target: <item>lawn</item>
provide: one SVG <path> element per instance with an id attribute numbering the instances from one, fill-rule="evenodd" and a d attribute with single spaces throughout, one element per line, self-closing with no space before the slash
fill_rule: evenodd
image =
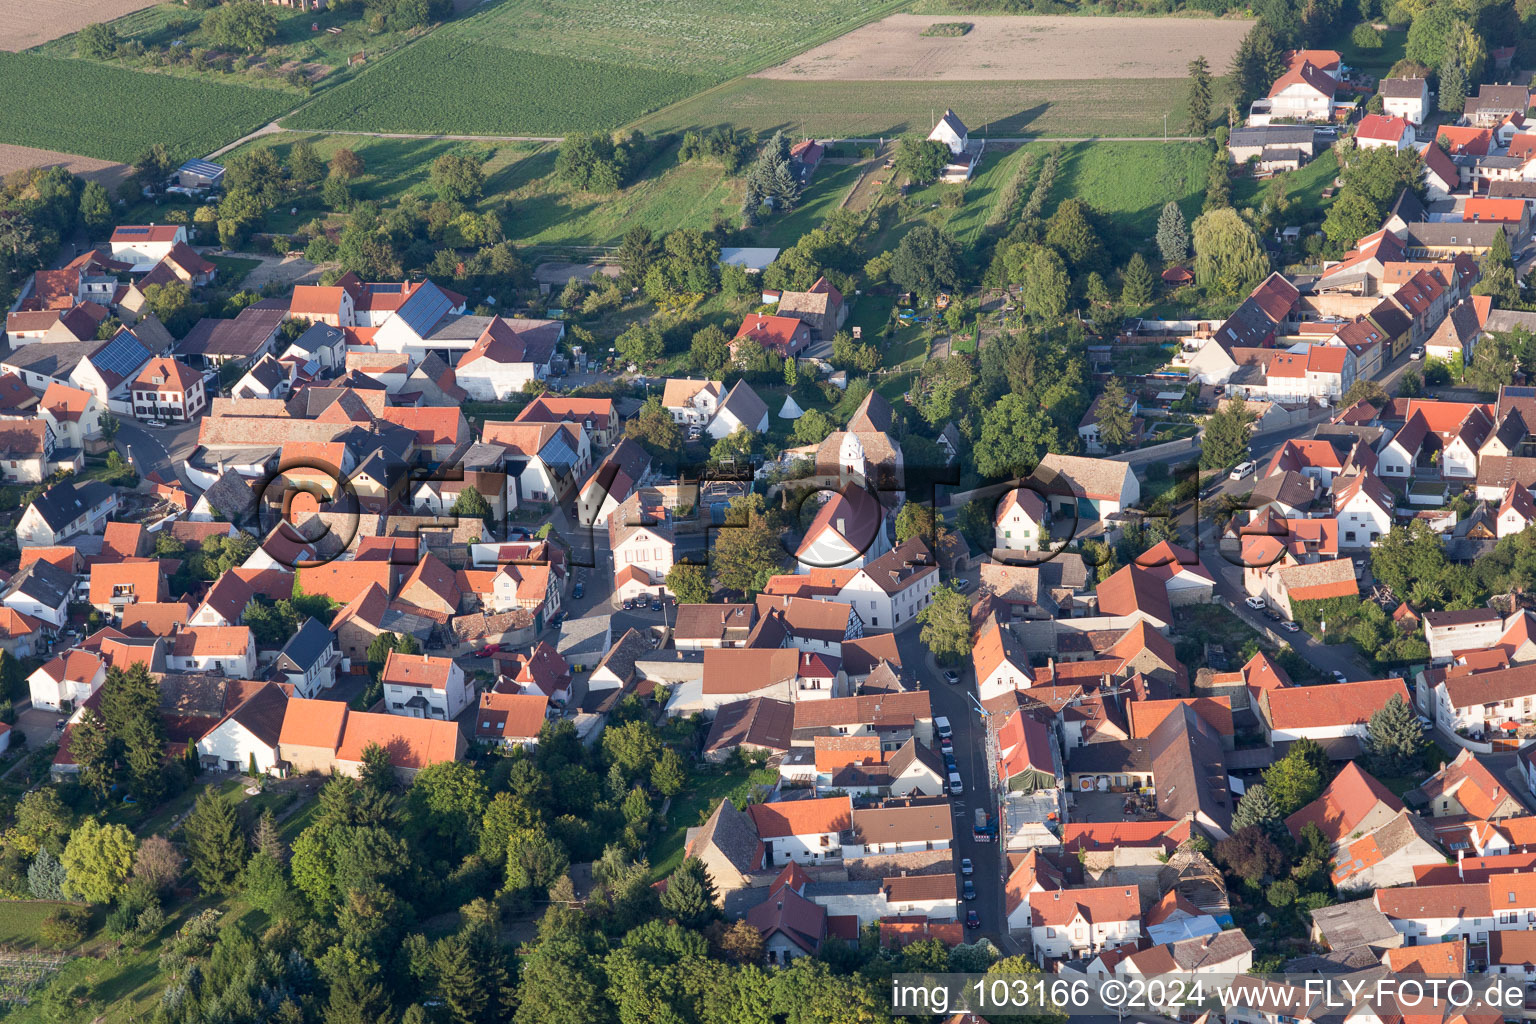
<path id="1" fill-rule="evenodd" d="M 209 261 L 217 267 L 217 282 L 220 287 L 234 289 L 256 268 L 261 265 L 260 261 L 246 258 L 225 256 L 208 256 Z"/>
<path id="2" fill-rule="evenodd" d="M 40 929 L 44 920 L 64 903 L 36 901 L 8 901 L 3 904 L 4 910 L 0 914 L 0 948 L 12 948 L 31 949 L 41 947 Z"/>
<path id="3" fill-rule="evenodd" d="M 1379 78 L 1386 75 L 1393 65 L 1405 56 L 1407 30 L 1393 30 L 1382 33 L 1382 47 L 1371 50 L 1363 50 L 1355 46 L 1352 40 L 1353 23 L 1348 23 L 1341 20 L 1341 25 L 1329 47 L 1338 51 L 1345 66 Z"/>
<path id="4" fill-rule="evenodd" d="M 666 815 L 666 828 L 653 841 L 648 851 L 653 877 L 660 878 L 670 874 L 682 861 L 687 829 L 701 825 L 705 816 L 721 799 L 746 782 L 750 773 L 743 768 L 708 773 L 696 772 L 690 780 L 690 786 L 672 799 Z"/>
<path id="5" fill-rule="evenodd" d="M 1118 137 L 1162 137 L 1165 113 L 1170 134 L 1180 134 L 1187 115 L 1188 82 L 1183 78 L 1040 81 L 808 81 L 744 77 L 640 119 L 635 126 L 650 132 L 702 126 L 727 125 L 767 132 L 779 127 L 817 136 L 890 137 L 909 131 L 929 132 L 938 113 L 950 107 L 960 115 L 973 136 Z M 1215 81 L 1216 109 L 1224 109 L 1231 90 L 1229 78 Z"/>
<path id="6" fill-rule="evenodd" d="M 595 0 L 571 0 L 557 5 L 541 0 L 501 0 L 442 27 L 426 39 L 393 54 L 326 93 L 289 119 L 290 127 L 491 135 L 550 135 L 615 128 L 739 75 L 758 70 L 898 8 L 904 0 L 845 0 L 835 15 L 807 0 L 631 0 L 619 4 Z"/>
<path id="7" fill-rule="evenodd" d="M 870 161 L 858 164 L 823 164 L 802 194 L 799 204 L 785 216 L 770 216 L 758 230 L 757 244 L 770 247 L 786 248 L 792 246 L 802 235 L 820 226 L 828 214 L 839 207 L 864 170 L 879 170 L 879 162 Z"/>
<path id="8" fill-rule="evenodd" d="M 204 155 L 267 122 L 295 105 L 297 95 L 272 90 L 188 80 L 165 75 L 144 73 L 82 61 L 58 59 L 31 54 L 0 52 L 0 93 L 6 97 L 8 115 L 0 120 L 0 141 L 131 163 L 155 143 L 165 143 L 174 161 Z"/>
<path id="9" fill-rule="evenodd" d="M 883 344 L 883 365 L 888 369 L 895 369 L 911 364 L 916 365 L 926 360 L 929 352 L 929 342 L 926 326 L 912 326 L 899 328 L 894 336 Z"/>
<path id="10" fill-rule="evenodd" d="M 946 228 L 963 246 L 972 246 L 979 239 L 982 231 L 993 219 L 1002 194 L 1017 175 L 1020 163 L 1034 156 L 1024 147 L 984 152 L 979 170 L 964 187 L 964 202 L 949 219 Z"/>
<path id="11" fill-rule="evenodd" d="M 1212 155 L 1210 145 L 1194 143 L 1176 144 L 1133 142 L 1099 142 L 1071 145 L 1065 149 L 1047 210 L 1053 210 L 1058 202 L 1071 197 L 1082 199 L 1106 221 L 1105 239 L 1119 261 L 1128 258 L 1132 249 L 1145 248 L 1155 235 L 1157 219 L 1167 201 L 1178 201 L 1189 222 L 1199 215 Z"/>
<path id="12" fill-rule="evenodd" d="M 1337 175 L 1339 169 L 1336 153 L 1331 148 L 1298 170 L 1278 175 L 1276 180 L 1284 182 L 1289 206 L 1281 216 L 1282 222 L 1299 224 L 1321 220 L 1332 200 L 1323 198 L 1321 194 Z M 1251 205 L 1258 202 L 1260 194 L 1270 187 L 1270 181 L 1257 181 L 1247 176 L 1233 181 L 1233 202 L 1238 205 Z"/>

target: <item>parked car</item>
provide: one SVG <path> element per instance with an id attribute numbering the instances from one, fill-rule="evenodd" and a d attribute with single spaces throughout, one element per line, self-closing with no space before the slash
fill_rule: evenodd
<path id="1" fill-rule="evenodd" d="M 967 911 L 965 921 L 967 929 L 979 929 L 980 925 L 980 919 L 977 911 L 973 909 Z"/>
<path id="2" fill-rule="evenodd" d="M 1300 631 L 1300 627 L 1297 623 L 1289 621 L 1281 623 L 1281 627 L 1284 631 L 1292 633 L 1298 632 Z"/>
<path id="3" fill-rule="evenodd" d="M 584 584 L 578 581 L 574 586 L 572 594 L 573 598 L 580 599 L 584 596 Z"/>
<path id="4" fill-rule="evenodd" d="M 563 625 L 566 617 L 564 612 L 559 612 L 549 620 L 549 626 L 552 628 L 558 628 Z"/>
<path id="5" fill-rule="evenodd" d="M 662 607 L 661 598 L 653 596 L 650 600 L 649 605 L 651 611 L 659 611 Z"/>
<path id="6" fill-rule="evenodd" d="M 1258 610 L 1262 610 L 1266 607 L 1266 603 L 1261 597 L 1253 596 L 1249 596 L 1244 601 L 1245 605 L 1251 609 Z"/>
<path id="7" fill-rule="evenodd" d="M 961 872 L 962 876 L 968 877 L 972 875 L 974 870 L 972 862 L 970 858 L 963 858 L 961 861 Z"/>
<path id="8" fill-rule="evenodd" d="M 490 644 L 476 651 L 474 656 L 478 658 L 486 658 L 501 652 L 501 645 L 497 644 Z"/>
<path id="9" fill-rule="evenodd" d="M 976 892 L 973 881 L 968 878 L 963 881 L 962 891 L 964 900 L 968 901 L 972 901 L 976 899 Z"/>
<path id="10" fill-rule="evenodd" d="M 1333 670 L 1331 674 L 1336 683 L 1344 683 L 1348 682 L 1347 676 L 1342 672 L 1338 670 Z"/>
<path id="11" fill-rule="evenodd" d="M 624 610 L 633 610 L 635 603 L 634 599 L 625 599 L 622 606 Z"/>
<path id="12" fill-rule="evenodd" d="M 942 673 L 946 683 L 953 685 L 958 683 L 960 679 L 959 673 L 953 669 L 947 669 Z"/>
<path id="13" fill-rule="evenodd" d="M 1424 355 L 1424 350 L 1421 348 L 1415 348 L 1410 354 L 1410 359 L 1415 361 L 1422 360 Z"/>
<path id="14" fill-rule="evenodd" d="M 969 587 L 970 581 L 964 577 L 953 581 L 956 588 L 963 591 Z"/>
<path id="15" fill-rule="evenodd" d="M 1422 729 L 1426 732 L 1433 731 L 1433 721 L 1424 715 L 1418 716 L 1418 721 Z"/>

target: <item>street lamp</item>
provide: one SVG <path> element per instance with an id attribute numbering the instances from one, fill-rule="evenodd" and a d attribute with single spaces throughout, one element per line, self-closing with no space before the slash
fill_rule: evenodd
<path id="1" fill-rule="evenodd" d="M 1166 112 L 1163 116 L 1164 122 L 1164 138 L 1165 144 L 1168 140 L 1168 136 L 1167 121 L 1168 115 Z"/>

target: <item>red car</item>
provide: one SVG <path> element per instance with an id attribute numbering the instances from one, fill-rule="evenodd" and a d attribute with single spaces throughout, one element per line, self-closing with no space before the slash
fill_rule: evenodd
<path id="1" fill-rule="evenodd" d="M 478 658 L 487 658 L 501 652 L 501 645 L 497 644 L 491 644 L 475 652 L 474 656 Z"/>

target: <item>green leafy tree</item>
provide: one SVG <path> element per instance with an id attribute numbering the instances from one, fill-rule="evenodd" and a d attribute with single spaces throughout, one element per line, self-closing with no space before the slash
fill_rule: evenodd
<path id="1" fill-rule="evenodd" d="M 465 519 L 476 519 L 490 524 L 494 519 L 494 511 L 484 496 L 474 487 L 464 487 L 459 493 L 450 509 L 450 514 Z"/>
<path id="2" fill-rule="evenodd" d="M 960 249 L 951 236 L 927 225 L 919 225 L 906 234 L 892 254 L 889 276 L 891 281 L 903 290 L 911 291 L 930 300 L 940 291 L 955 288 L 959 281 Z"/>
<path id="3" fill-rule="evenodd" d="M 1233 58 L 1230 72 L 1235 82 L 1238 95 L 1236 101 L 1240 107 L 1245 107 L 1253 100 L 1266 95 L 1272 82 L 1285 71 L 1285 62 L 1279 45 L 1269 24 L 1262 19 L 1255 23 L 1242 40 Z"/>
<path id="4" fill-rule="evenodd" d="M 681 431 L 658 397 L 652 397 L 647 399 L 637 414 L 626 424 L 625 435 L 656 456 L 674 455 L 682 450 L 683 440 Z"/>
<path id="5" fill-rule="evenodd" d="M 76 36 L 76 55 L 89 60 L 107 60 L 115 56 L 119 41 L 116 29 L 110 23 L 91 23 L 80 30 Z"/>
<path id="6" fill-rule="evenodd" d="M 690 354 L 694 367 L 709 375 L 718 375 L 730 361 L 729 339 L 721 328 L 715 325 L 708 325 L 694 334 L 691 343 Z"/>
<path id="7" fill-rule="evenodd" d="M 1170 267 L 1184 263 L 1189 259 L 1190 251 L 1189 227 L 1180 207 L 1175 201 L 1168 201 L 1163 208 L 1157 224 L 1156 240 L 1163 262 Z"/>
<path id="8" fill-rule="evenodd" d="M 670 798 L 682 791 L 688 780 L 687 769 L 681 754 L 674 747 L 667 747 L 652 767 L 650 775 L 651 786 L 664 798 Z"/>
<path id="9" fill-rule="evenodd" d="M 1081 199 L 1071 198 L 1062 201 L 1045 225 L 1045 243 L 1056 250 L 1074 273 L 1081 274 L 1098 267 L 1102 260 L 1102 243 L 1092 222 L 1091 210 Z"/>
<path id="10" fill-rule="evenodd" d="M 264 49 L 277 32 L 278 27 L 277 16 L 271 7 L 257 0 L 235 0 L 215 8 L 203 20 L 202 29 L 212 43 L 218 47 L 254 53 Z"/>
<path id="11" fill-rule="evenodd" d="M 649 323 L 635 323 L 615 340 L 615 350 L 620 357 L 631 363 L 644 367 L 660 358 L 665 352 L 664 340 L 659 330 Z"/>
<path id="12" fill-rule="evenodd" d="M 460 154 L 448 153 L 439 157 L 433 162 L 430 174 L 430 183 L 440 197 L 451 202 L 471 204 L 479 200 L 484 189 L 484 175 L 480 162 L 472 157 Z"/>
<path id="13" fill-rule="evenodd" d="M 944 143 L 914 135 L 908 135 L 899 140 L 895 163 L 896 175 L 905 175 L 912 183 L 925 184 L 934 181 L 939 177 L 950 158 L 950 151 Z"/>
<path id="14" fill-rule="evenodd" d="M 191 871 L 206 893 L 229 893 L 245 863 L 247 848 L 234 805 L 213 789 L 206 789 L 199 794 L 185 826 Z"/>
<path id="15" fill-rule="evenodd" d="M 1227 153 L 1223 150 L 1217 150 L 1209 167 L 1207 188 L 1203 209 L 1204 215 L 1219 210 L 1231 208 L 1231 185 Z M 1196 251 L 1198 257 L 1199 249 L 1197 234 Z"/>
<path id="16" fill-rule="evenodd" d="M 44 848 L 56 853 L 61 851 L 73 827 L 74 816 L 59 798 L 58 791 L 52 787 L 42 787 L 28 792 L 15 805 L 12 812 L 12 824 L 3 834 L 4 845 L 25 857 L 34 857 Z"/>
<path id="17" fill-rule="evenodd" d="M 1022 296 L 1026 310 L 1040 320 L 1059 320 L 1065 315 L 1071 296 L 1071 280 L 1065 264 L 1057 252 L 1045 246 L 1029 246 L 1020 267 L 1021 271 Z"/>
<path id="18" fill-rule="evenodd" d="M 682 604 L 702 604 L 709 602 L 711 595 L 707 571 L 704 566 L 677 561 L 669 570 L 665 580 L 668 591 Z"/>
<path id="19" fill-rule="evenodd" d="M 1273 764 L 1263 772 L 1263 781 L 1279 816 L 1285 818 L 1318 797 L 1321 793 L 1326 782 L 1323 770 L 1310 759 L 1305 752 L 1298 752 L 1294 745 L 1285 757 Z"/>
<path id="20" fill-rule="evenodd" d="M 421 769 L 413 779 L 407 795 L 408 819 L 424 845 L 451 862 L 456 862 L 478 847 L 478 831 L 488 800 L 485 784 L 476 768 L 466 762 L 440 761 Z"/>
<path id="21" fill-rule="evenodd" d="M 287 156 L 288 179 L 296 186 L 302 189 L 308 189 L 322 181 L 326 173 L 325 163 L 318 156 L 312 144 L 306 139 L 301 139 L 291 147 Z"/>
<path id="22" fill-rule="evenodd" d="M 932 590 L 930 604 L 918 613 L 917 620 L 921 627 L 920 640 L 942 663 L 958 664 L 972 649 L 970 622 L 970 599 L 951 585 L 943 585 Z"/>
<path id="23" fill-rule="evenodd" d="M 754 595 L 765 588 L 769 578 L 780 571 L 784 551 L 779 541 L 780 532 L 774 517 L 769 514 L 761 494 L 752 493 L 732 499 L 726 512 L 726 522 L 731 528 L 717 531 L 714 535 L 712 557 L 716 587 L 745 595 Z"/>
<path id="24" fill-rule="evenodd" d="M 81 784 L 98 799 L 104 799 L 113 781 L 113 741 L 106 724 L 95 709 L 87 708 L 76 723 L 69 729 L 70 752 L 75 759 Z"/>
<path id="25" fill-rule="evenodd" d="M 715 887 L 702 861 L 689 855 L 668 878 L 667 887 L 661 898 L 661 907 L 685 928 L 700 929 L 720 916 L 716 901 L 717 895 Z"/>
<path id="26" fill-rule="evenodd" d="M 1366 748 L 1372 769 L 1382 775 L 1402 775 L 1418 762 L 1419 753 L 1424 744 L 1423 731 L 1411 706 L 1399 695 L 1393 695 L 1383 708 L 1373 713 L 1369 721 Z"/>
<path id="27" fill-rule="evenodd" d="M 1112 378 L 1107 383 L 1097 405 L 1099 437 L 1102 443 L 1113 451 L 1130 442 L 1134 427 L 1125 390 L 1117 378 Z"/>
<path id="28" fill-rule="evenodd" d="M 106 188 L 99 183 L 94 181 L 86 183 L 82 190 L 79 206 L 79 215 L 85 226 L 93 231 L 99 231 L 112 223 L 113 215 L 110 198 Z"/>
<path id="29" fill-rule="evenodd" d="M 805 410 L 803 415 L 796 420 L 791 436 L 794 443 L 801 446 L 818 444 L 833 432 L 834 426 L 826 414 L 816 409 Z"/>
<path id="30" fill-rule="evenodd" d="M 1226 470 L 1247 459 L 1249 451 L 1250 427 L 1253 417 L 1243 400 L 1234 397 L 1207 419 L 1201 441 L 1202 446 L 1200 464 L 1203 470 Z"/>
<path id="31" fill-rule="evenodd" d="M 259 850 L 252 855 L 243 868 L 238 881 L 238 890 L 246 901 L 271 917 L 276 918 L 290 915 L 297 911 L 296 897 L 280 862 L 268 852 Z"/>
<path id="32" fill-rule="evenodd" d="M 1056 449 L 1058 442 L 1055 426 L 1043 411 L 1016 394 L 1006 394 L 983 414 L 981 433 L 972 450 L 976 468 L 982 476 L 994 479 L 1025 475 L 1033 470 L 1045 453 Z"/>
<path id="33" fill-rule="evenodd" d="M 94 903 L 108 903 L 121 891 L 131 872 L 136 844 L 132 833 L 122 825 L 102 824 L 94 818 L 87 817 L 74 829 L 60 859 L 67 874 L 64 890 L 68 896 Z"/>
<path id="34" fill-rule="evenodd" d="M 1212 120 L 1211 111 L 1212 98 L 1211 77 L 1208 61 L 1202 56 L 1198 56 L 1188 64 L 1187 69 L 1190 77 L 1188 134 L 1192 136 L 1203 136 L 1209 129 Z"/>
<path id="35" fill-rule="evenodd" d="M 1237 295 L 1248 291 L 1270 272 L 1269 258 L 1256 234 L 1233 209 L 1228 208 L 1207 212 L 1195 221 L 1193 228 L 1193 242 L 1195 253 L 1194 272 L 1198 284 L 1218 294 Z"/>
<path id="36" fill-rule="evenodd" d="M 1138 312 L 1151 304 L 1154 296 L 1155 280 L 1149 265 L 1141 253 L 1134 253 L 1124 269 L 1121 301 L 1128 311 Z"/>
<path id="37" fill-rule="evenodd" d="M 895 522 L 895 532 L 898 545 L 918 537 L 931 546 L 942 543 L 948 532 L 942 521 L 937 519 L 931 505 L 910 501 L 904 502 L 898 511 Z"/>

